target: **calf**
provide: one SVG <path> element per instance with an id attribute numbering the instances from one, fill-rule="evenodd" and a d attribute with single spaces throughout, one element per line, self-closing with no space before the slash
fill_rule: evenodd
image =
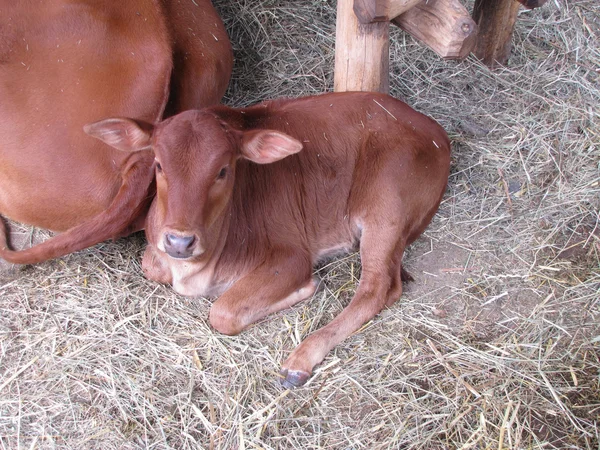
<path id="1" fill-rule="evenodd" d="M 81 1 L 73 0 L 48 0 L 34 2 L 29 1 L 2 1 L 0 7 L 0 214 L 14 220 L 57 231 L 70 231 L 26 252 L 13 253 L 6 249 L 4 226 L 0 218 L 0 256 L 12 262 L 31 263 L 58 256 L 143 227 L 145 214 L 152 198 L 154 177 L 153 154 L 149 151 L 134 154 L 117 150 L 87 136 L 82 129 L 85 124 L 110 116 L 131 116 L 153 123 L 170 114 L 218 103 L 227 86 L 232 66 L 232 51 L 225 29 L 210 0 L 180 1 L 131 0 L 116 2 L 112 0 Z"/>
<path id="2" fill-rule="evenodd" d="M 329 351 L 384 308 L 393 304 L 402 294 L 402 258 L 405 247 L 415 240 L 429 223 L 442 198 L 447 183 L 450 158 L 450 144 L 446 133 L 436 122 L 390 96 L 376 93 L 339 93 L 289 100 L 275 100 L 240 110 L 221 106 L 181 113 L 154 126 L 129 119 L 109 119 L 87 126 L 87 132 L 122 150 L 135 151 L 151 148 L 155 157 L 157 193 L 147 217 L 146 232 L 149 243 L 143 258 L 143 269 L 150 279 L 172 284 L 177 293 L 190 296 L 220 296 L 210 310 L 210 324 L 220 332 L 232 335 L 267 315 L 289 307 L 311 296 L 317 287 L 311 270 L 319 261 L 359 245 L 362 264 L 361 279 L 353 300 L 333 321 L 304 340 L 285 361 L 281 373 L 285 387 L 302 385 Z"/>

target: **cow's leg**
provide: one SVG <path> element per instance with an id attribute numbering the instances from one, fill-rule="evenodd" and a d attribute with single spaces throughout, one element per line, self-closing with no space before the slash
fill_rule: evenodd
<path id="1" fill-rule="evenodd" d="M 331 322 L 308 337 L 292 352 L 283 365 L 281 370 L 282 382 L 285 387 L 296 387 L 305 383 L 312 372 L 314 366 L 320 363 L 331 349 L 344 340 L 382 310 L 385 305 L 390 305 L 399 298 L 402 292 L 402 276 L 401 262 L 404 249 L 404 241 L 397 238 L 402 234 L 388 227 L 387 232 L 372 233 L 365 227 L 360 247 L 362 266 L 361 278 L 355 296 L 347 307 Z"/>
<path id="2" fill-rule="evenodd" d="M 285 309 L 311 296 L 316 289 L 317 284 L 315 280 L 311 278 L 312 266 L 309 258 L 292 250 L 277 249 L 271 252 L 271 256 L 264 263 L 244 277 L 239 280 L 230 288 L 212 305 L 209 315 L 210 324 L 217 330 L 225 334 L 236 335 L 249 325 L 272 313 Z"/>
<path id="3" fill-rule="evenodd" d="M 402 265 L 402 261 L 404 246 L 404 242 L 397 244 L 397 245 L 393 255 L 392 263 L 390 267 L 390 274 L 392 281 L 390 289 L 387 296 L 386 306 L 390 307 L 399 299 L 402 294 L 403 288 L 403 282 L 414 281 L 413 277 L 407 272 L 404 269 Z"/>

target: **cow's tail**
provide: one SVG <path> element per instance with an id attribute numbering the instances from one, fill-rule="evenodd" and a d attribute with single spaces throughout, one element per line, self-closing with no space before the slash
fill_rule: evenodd
<path id="1" fill-rule="evenodd" d="M 154 157 L 148 152 L 140 152 L 135 155 L 126 167 L 123 174 L 123 182 L 117 194 L 107 209 L 88 220 L 66 231 L 30 248 L 18 251 L 9 249 L 7 238 L 7 231 L 4 221 L 0 218 L 0 257 L 11 263 L 20 264 L 32 264 L 55 258 L 84 249 L 103 241 L 120 237 L 136 230 L 131 228 L 134 222 L 145 214 L 154 194 Z"/>

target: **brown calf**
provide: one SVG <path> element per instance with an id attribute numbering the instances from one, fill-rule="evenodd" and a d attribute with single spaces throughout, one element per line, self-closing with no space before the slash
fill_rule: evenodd
<path id="1" fill-rule="evenodd" d="M 446 187 L 450 158 L 450 143 L 444 130 L 433 120 L 417 112 L 399 100 L 379 93 L 340 93 L 290 100 L 276 100 L 240 110 L 219 106 L 179 114 L 153 127 L 130 119 L 110 119 L 90 125 L 87 132 L 122 150 L 136 151 L 151 148 L 155 155 L 157 193 L 147 217 L 146 232 L 149 242 L 142 264 L 148 278 L 171 284 L 178 293 L 193 296 L 220 296 L 209 311 L 212 326 L 225 334 L 237 334 L 253 322 L 311 296 L 316 287 L 311 268 L 321 260 L 360 245 L 362 268 L 360 283 L 352 302 L 329 324 L 314 333 L 290 354 L 282 369 L 283 384 L 288 387 L 302 385 L 329 351 L 402 294 L 402 258 L 404 249 L 420 235 L 436 211 Z"/>
<path id="2" fill-rule="evenodd" d="M 143 227 L 145 214 L 153 191 L 151 185 L 154 179 L 153 155 L 150 151 L 134 153 L 119 151 L 86 135 L 83 130 L 85 124 L 111 116 L 135 117 L 151 123 L 161 120 L 167 114 L 218 103 L 227 86 L 232 64 L 231 46 L 221 21 L 209 0 L 184 1 L 130 0 L 124 1 L 100 0 L 89 2 L 71 0 L 19 1 L 1 0 L 0 5 L 0 214 L 14 220 L 58 231 L 71 230 L 28 252 L 14 254 L 6 250 L 5 231 L 0 218 L 0 256 L 12 262 L 35 262 L 58 256 Z"/>

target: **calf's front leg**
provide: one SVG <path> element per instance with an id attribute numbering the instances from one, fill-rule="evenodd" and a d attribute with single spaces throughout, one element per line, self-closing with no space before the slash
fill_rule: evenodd
<path id="1" fill-rule="evenodd" d="M 391 306 L 402 294 L 402 278 L 407 276 L 402 269 L 401 263 L 404 250 L 404 241 L 399 238 L 395 244 L 390 245 L 397 237 L 399 233 L 390 228 L 386 231 L 372 233 L 366 226 L 361 244 L 362 271 L 358 289 L 347 307 L 327 325 L 316 331 L 307 338 L 291 353 L 282 366 L 280 374 L 283 386 L 287 388 L 299 387 L 308 380 L 315 366 L 323 360 L 329 351 L 378 314 L 386 304 Z"/>
<path id="2" fill-rule="evenodd" d="M 147 279 L 164 284 L 172 284 L 172 274 L 165 258 L 168 258 L 163 254 L 161 255 L 153 244 L 148 243 L 142 259 L 142 269 L 144 274 Z"/>
<path id="3" fill-rule="evenodd" d="M 311 277 L 312 269 L 311 263 L 308 257 L 292 249 L 280 249 L 271 252 L 270 256 L 265 262 L 233 284 L 212 306 L 209 313 L 209 321 L 216 330 L 227 335 L 234 335 L 240 333 L 244 328 L 270 314 L 290 307 L 299 302 L 312 296 L 317 286 L 316 281 Z"/>

